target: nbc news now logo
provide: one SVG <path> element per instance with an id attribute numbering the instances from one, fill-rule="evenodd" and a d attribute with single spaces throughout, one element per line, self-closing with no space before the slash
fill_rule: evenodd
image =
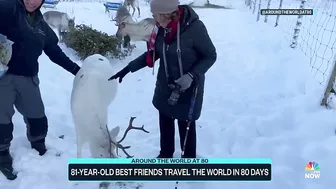
<path id="1" fill-rule="evenodd" d="M 317 163 L 313 161 L 314 162 L 310 162 L 306 165 L 305 169 L 307 173 L 305 173 L 305 178 L 308 179 L 316 179 L 320 178 L 320 168 L 318 164 L 319 163 Z"/>

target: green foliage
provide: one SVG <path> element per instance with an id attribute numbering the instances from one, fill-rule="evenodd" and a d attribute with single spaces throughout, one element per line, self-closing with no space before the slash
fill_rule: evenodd
<path id="1" fill-rule="evenodd" d="M 7 47 L 6 43 L 1 43 L 0 41 L 0 63 L 5 64 L 7 64 L 10 58 L 8 46 Z"/>
<path id="2" fill-rule="evenodd" d="M 0 43 L 0 62 L 3 62 L 3 58 L 6 57 L 7 51 L 8 50 L 4 47 L 3 43 Z"/>
<path id="3" fill-rule="evenodd" d="M 68 32 L 62 34 L 62 40 L 65 44 L 67 46 L 77 52 L 78 56 L 82 59 L 84 59 L 89 56 L 93 54 L 100 54 L 108 58 L 117 59 L 122 59 L 126 57 L 134 49 L 123 50 L 119 47 L 119 43 L 120 43 L 116 37 L 112 35 L 108 35 L 108 34 L 97 30 L 83 24 L 82 24 L 70 29 Z"/>

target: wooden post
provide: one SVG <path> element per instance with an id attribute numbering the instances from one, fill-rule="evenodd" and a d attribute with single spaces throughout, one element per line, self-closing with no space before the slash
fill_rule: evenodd
<path id="1" fill-rule="evenodd" d="M 279 23 L 279 19 L 280 15 L 277 15 L 275 25 L 274 27 L 277 27 Z M 278 9 L 281 9 L 282 7 L 283 0 L 280 0 L 279 6 Z"/>
<path id="2" fill-rule="evenodd" d="M 336 76 L 336 58 L 334 58 L 333 64 L 334 64 L 333 68 L 331 72 L 329 80 L 325 90 L 323 98 L 321 104 L 321 106 L 325 106 L 327 107 L 328 105 L 328 101 L 327 103 L 330 93 L 334 92 L 334 91 L 333 87 Z"/>
<path id="3" fill-rule="evenodd" d="M 267 9 L 270 9 L 271 4 L 271 0 L 268 0 L 267 7 Z M 265 15 L 264 22 L 267 23 L 268 15 Z"/>

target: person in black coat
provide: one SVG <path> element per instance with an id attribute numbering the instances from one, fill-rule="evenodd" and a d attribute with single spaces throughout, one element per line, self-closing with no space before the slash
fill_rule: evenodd
<path id="1" fill-rule="evenodd" d="M 153 100 L 153 104 L 159 112 L 160 138 L 160 143 L 161 151 L 157 158 L 172 158 L 175 150 L 174 147 L 174 120 L 177 119 L 179 131 L 181 149 L 183 150 L 187 124 L 190 123 L 189 133 L 187 138 L 183 157 L 188 158 L 196 158 L 196 130 L 195 121 L 200 118 L 203 101 L 205 74 L 215 62 L 217 58 L 216 49 L 209 36 L 206 28 L 195 11 L 189 5 L 179 5 L 178 0 L 151 0 L 150 7 L 154 17 L 158 24 L 154 29 L 148 44 L 148 51 L 143 54 L 131 62 L 122 70 L 109 79 L 115 79 L 119 78 L 120 83 L 124 76 L 130 72 L 134 72 L 147 66 L 153 67 L 156 60 L 160 58 L 160 65 L 157 76 L 157 80 Z"/>
<path id="2" fill-rule="evenodd" d="M 12 159 L 9 150 L 10 144 L 13 138 L 13 125 L 12 118 L 14 114 L 14 107 L 22 114 L 27 125 L 27 136 L 33 149 L 37 150 L 42 157 L 46 152 L 45 139 L 47 135 L 48 127 L 48 122 L 45 113 L 44 105 L 40 94 L 38 73 L 39 71 L 38 59 L 43 52 L 55 63 L 74 75 L 79 71 L 80 67 L 69 59 L 64 53 L 58 45 L 58 38 L 54 32 L 44 20 L 40 9 L 44 1 L 42 0 L 0 0 L 0 33 L 13 42 L 12 49 L 12 55 L 8 65 L 8 71 L 0 77 L 0 170 L 8 179 L 13 180 L 17 176 L 13 174 Z"/>

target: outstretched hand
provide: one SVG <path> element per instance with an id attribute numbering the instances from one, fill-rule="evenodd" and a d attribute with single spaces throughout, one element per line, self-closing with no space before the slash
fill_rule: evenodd
<path id="1" fill-rule="evenodd" d="M 126 76 L 124 75 L 127 75 L 130 71 L 128 66 L 127 66 L 120 71 L 108 79 L 108 81 L 112 81 L 111 80 L 119 78 L 119 83 L 121 83 L 123 78 Z"/>

